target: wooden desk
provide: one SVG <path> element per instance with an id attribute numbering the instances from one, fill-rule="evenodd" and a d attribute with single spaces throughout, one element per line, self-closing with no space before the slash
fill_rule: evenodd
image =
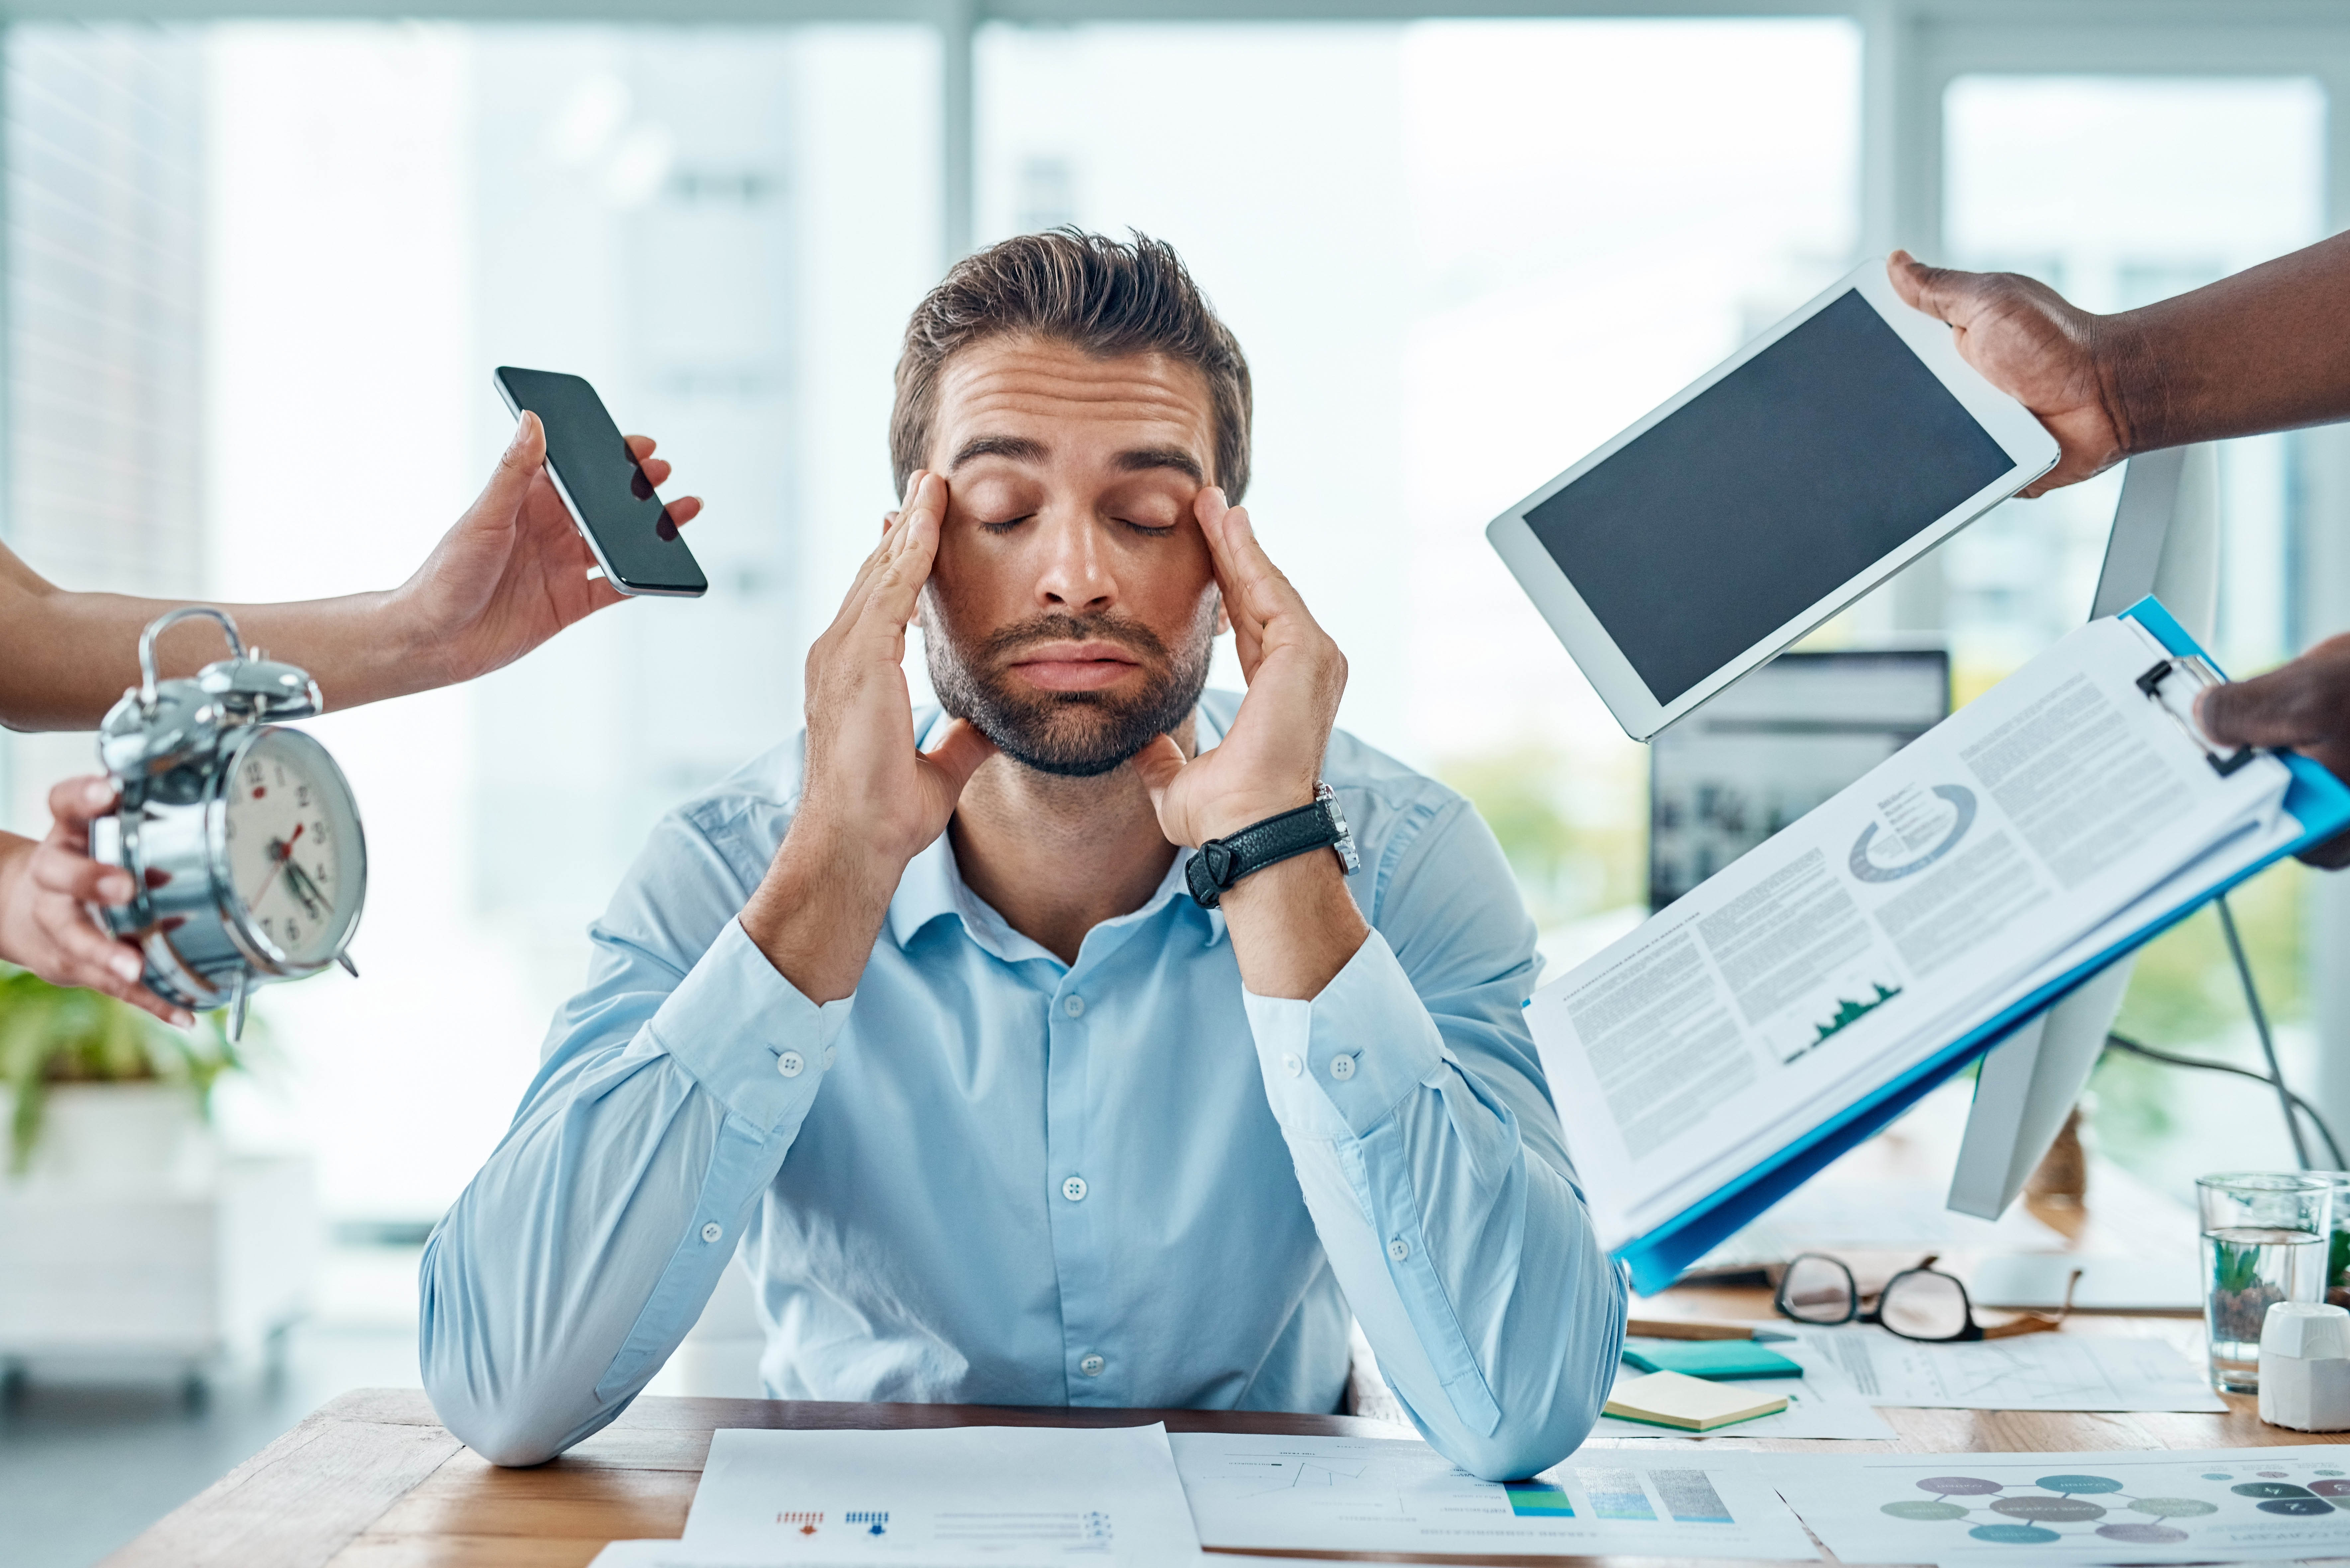
<path id="1" fill-rule="evenodd" d="M 1163 1418 L 1173 1430 L 1391 1437 L 1409 1435 L 1384 1423 L 1347 1417 L 1171 1411 L 1137 1412 L 647 1397 L 564 1458 L 531 1470 L 499 1469 L 476 1458 L 439 1425 L 421 1393 L 411 1390 L 364 1390 L 341 1397 L 107 1561 L 112 1568 L 219 1563 L 242 1568 L 577 1568 L 610 1539 L 679 1537 L 715 1428 L 894 1428 L 965 1425 L 1120 1425 Z M 1781 1449 L 1966 1451 L 2219 1448 L 2326 1440 L 2262 1425 L 2250 1398 L 2230 1397 L 2228 1415 L 2112 1415 L 1889 1409 L 1883 1413 L 1900 1436 L 1896 1444 L 1710 1438 L 1707 1445 Z M 1495 1557 L 1439 1560 L 1519 1564 L 1565 1560 Z M 1753 1303 L 1709 1292 L 1708 1310 Z M 2081 1332 L 2113 1331 L 2123 1320 L 2105 1319 Z"/>

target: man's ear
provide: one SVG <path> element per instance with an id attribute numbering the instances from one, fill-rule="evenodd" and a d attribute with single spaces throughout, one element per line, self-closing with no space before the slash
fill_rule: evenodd
<path id="1" fill-rule="evenodd" d="M 1232 623 L 1220 589 L 1217 589 L 1216 624 L 1213 635 L 1221 636 L 1232 631 Z"/>

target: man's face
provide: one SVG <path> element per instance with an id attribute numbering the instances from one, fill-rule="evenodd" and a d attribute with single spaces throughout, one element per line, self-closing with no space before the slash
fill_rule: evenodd
<path id="1" fill-rule="evenodd" d="M 920 610 L 931 680 L 946 711 L 970 722 L 1015 761 L 1047 773 L 1084 776 L 1111 771 L 1190 714 L 1203 685 L 1221 609 L 1209 548 L 1191 510 L 1195 494 L 1212 481 L 1213 421 L 1205 380 L 1191 366 L 1154 354 L 1098 360 L 1066 344 L 1030 337 L 998 337 L 962 348 L 943 367 L 928 467 L 947 476 L 950 505 Z"/>

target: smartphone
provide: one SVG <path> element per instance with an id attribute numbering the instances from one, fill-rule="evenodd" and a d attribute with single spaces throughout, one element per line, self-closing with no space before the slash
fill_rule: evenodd
<path id="1" fill-rule="evenodd" d="M 593 387 L 580 376 L 500 366 L 493 376 L 502 397 L 517 419 L 525 409 L 538 415 L 546 432 L 546 464 L 555 486 L 608 580 L 622 594 L 696 597 L 707 593 L 708 581 Z"/>

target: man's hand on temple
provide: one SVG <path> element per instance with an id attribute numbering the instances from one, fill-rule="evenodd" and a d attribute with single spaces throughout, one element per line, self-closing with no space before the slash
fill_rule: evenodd
<path id="1" fill-rule="evenodd" d="M 2093 476 L 2124 457 L 2126 433 L 2116 418 L 2103 357 L 2110 333 L 2105 318 L 2076 308 L 2043 283 L 2018 275 L 1974 273 L 1924 265 L 1898 250 L 1887 261 L 1890 281 L 1905 303 L 1951 326 L 1960 354 L 1989 381 L 2021 402 L 2039 419 L 2061 445 L 2057 466 L 2020 493 L 2031 498 Z"/>
<path id="2" fill-rule="evenodd" d="M 17 964 L 53 984 L 90 989 L 121 999 L 176 1025 L 192 1024 L 192 1015 L 140 984 L 144 963 L 136 948 L 100 930 L 84 908 L 89 904 L 122 905 L 134 892 L 128 872 L 95 862 L 88 857 L 88 824 L 115 805 L 116 787 L 101 775 L 64 780 L 49 793 L 52 829 L 38 844 L 0 834 L 0 959 Z"/>
<path id="3" fill-rule="evenodd" d="M 807 732 L 806 774 L 799 810 L 770 870 L 740 918 L 745 932 L 805 996 L 820 1004 L 852 993 L 906 864 L 945 830 L 965 783 L 994 747 L 962 719 L 950 722 L 939 747 L 925 754 L 913 745 L 910 697 L 902 669 L 906 629 L 933 564 L 948 502 L 944 477 L 919 471 L 910 478 L 905 504 L 861 568 L 832 625 L 811 647 L 806 671 Z"/>
<path id="4" fill-rule="evenodd" d="M 2301 658 L 2262 676 L 2207 690 L 2199 699 L 2195 716 L 2209 737 L 2219 744 L 2293 748 L 2350 782 L 2350 634 L 2322 641 Z M 2350 833 L 2303 852 L 2300 857 L 2312 865 L 2332 869 L 2350 865 Z"/>
<path id="5" fill-rule="evenodd" d="M 1188 763 L 1174 740 L 1163 735 L 1134 759 L 1166 836 L 1172 843 L 1194 846 L 1312 802 L 1347 680 L 1346 658 L 1258 544 L 1245 509 L 1229 506 L 1221 489 L 1201 490 L 1193 510 L 1208 543 L 1248 689 L 1234 721 L 1218 746 Z M 1259 995 L 1311 999 L 1345 966 L 1368 933 L 1334 855 L 1310 854 L 1282 862 L 1243 879 L 1222 900 L 1245 983 Z"/>

